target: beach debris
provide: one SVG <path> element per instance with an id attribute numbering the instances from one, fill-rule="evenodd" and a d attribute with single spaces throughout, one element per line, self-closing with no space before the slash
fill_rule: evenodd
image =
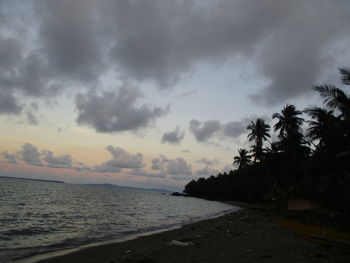
<path id="1" fill-rule="evenodd" d="M 194 246 L 194 243 L 190 242 L 183 242 L 175 240 L 173 240 L 168 244 L 172 245 L 181 246 L 186 246 L 184 247 L 190 246 Z"/>
<path id="2" fill-rule="evenodd" d="M 128 254 L 132 252 L 132 250 L 127 250 L 123 253 Z"/>

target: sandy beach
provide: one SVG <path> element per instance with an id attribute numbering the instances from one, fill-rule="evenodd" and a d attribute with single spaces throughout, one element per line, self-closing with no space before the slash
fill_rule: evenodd
<path id="1" fill-rule="evenodd" d="M 266 211 L 247 209 L 243 209 L 237 212 L 230 213 L 220 217 L 208 219 L 184 226 L 180 228 L 127 241 L 85 248 L 72 253 L 40 261 L 40 263 L 87 262 L 92 263 L 103 262 L 107 263 L 128 262 L 141 262 L 145 263 L 162 262 L 275 262 L 350 262 L 350 254 L 347 248 L 314 243 L 298 238 L 289 230 L 284 228 L 271 219 L 271 213 Z"/>

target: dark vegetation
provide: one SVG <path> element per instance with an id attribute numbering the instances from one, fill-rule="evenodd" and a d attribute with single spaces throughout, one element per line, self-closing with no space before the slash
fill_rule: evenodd
<path id="1" fill-rule="evenodd" d="M 238 168 L 229 172 L 192 181 L 185 186 L 184 192 L 189 195 L 214 200 L 229 200 L 260 203 L 269 203 L 280 209 L 286 207 L 288 200 L 295 198 L 312 200 L 331 210 L 341 211 L 350 214 L 350 96 L 344 90 L 333 85 L 320 85 L 313 88 L 323 99 L 323 107 L 311 106 L 301 111 L 293 105 L 286 104 L 279 113 L 275 113 L 271 116 L 275 122 L 272 128 L 261 118 L 251 122 L 247 127 L 249 131 L 248 140 L 253 143 L 250 150 L 240 149 L 232 164 Z M 344 89 L 350 87 L 350 69 L 340 69 Z M 278 133 L 278 140 L 274 142 L 270 141 L 271 128 Z M 308 116 L 308 120 L 303 119 Z"/>

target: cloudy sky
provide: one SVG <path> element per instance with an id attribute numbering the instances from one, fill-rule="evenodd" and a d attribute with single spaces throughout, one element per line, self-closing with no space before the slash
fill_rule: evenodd
<path id="1" fill-rule="evenodd" d="M 350 65 L 350 2 L 346 0 L 331 1 L 229 0 L 202 1 L 180 0 L 169 1 L 157 0 L 136 1 L 132 0 L 35 0 L 0 0 L 0 121 L 1 125 L 0 158 L 0 175 L 61 180 L 71 183 L 111 183 L 138 187 L 180 190 L 191 180 L 231 169 L 232 159 L 239 147 L 248 147 L 246 127 L 249 121 L 261 116 L 272 125 L 271 114 L 280 110 L 286 103 L 294 104 L 301 110 L 310 105 L 320 105 L 320 99 L 312 90 L 312 85 L 322 83 L 339 83 L 337 68 Z"/>

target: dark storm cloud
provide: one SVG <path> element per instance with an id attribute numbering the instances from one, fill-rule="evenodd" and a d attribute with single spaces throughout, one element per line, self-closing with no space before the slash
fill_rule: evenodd
<path id="1" fill-rule="evenodd" d="M 275 0 L 255 1 L 237 0 L 239 1 L 221 0 L 214 4 L 189 1 L 129 1 L 113 1 L 115 18 L 120 36 L 111 53 L 121 70 L 138 79 L 154 79 L 163 87 L 174 83 L 190 70 L 194 68 L 196 63 L 223 60 L 237 56 L 242 56 L 256 62 L 258 73 L 267 79 L 269 83 L 261 93 L 253 97 L 256 101 L 267 103 L 275 103 L 304 94 L 325 70 L 326 50 L 334 41 L 349 35 L 349 4 L 344 1 L 318 1 L 317 4 L 306 1 L 281 1 Z"/>
<path id="2" fill-rule="evenodd" d="M 22 107 L 11 90 L 0 90 L 0 114 L 17 114 L 21 112 L 22 108 Z"/>
<path id="3" fill-rule="evenodd" d="M 174 131 L 166 132 L 163 135 L 162 139 L 162 143 L 179 144 L 180 144 L 183 139 L 185 135 L 184 131 L 181 131 L 179 127 L 177 126 Z"/>
<path id="4" fill-rule="evenodd" d="M 23 107 L 22 103 L 20 102 L 19 95 L 26 97 L 38 97 L 45 98 L 55 96 L 63 87 L 55 81 L 50 74 L 49 69 L 42 60 L 40 53 L 33 51 L 25 56 L 22 54 L 25 48 L 18 39 L 10 37 L 4 38 L 0 35 L 0 99 L 1 103 L 0 109 L 0 113 L 8 113 L 19 114 Z"/>
<path id="5" fill-rule="evenodd" d="M 246 132 L 246 128 L 249 122 L 248 118 L 240 121 L 230 122 L 225 124 L 221 124 L 218 120 L 210 120 L 202 122 L 194 119 L 189 122 L 190 126 L 189 129 L 194 135 L 197 141 L 203 143 L 207 142 L 211 139 L 217 137 L 222 137 L 222 136 L 226 137 L 237 138 Z"/>
<path id="6" fill-rule="evenodd" d="M 17 54 L 21 53 L 21 49 L 20 44 L 18 40 L 13 38 L 5 38 L 0 35 L 0 113 L 4 113 L 7 114 L 11 113 L 18 114 L 22 108 L 20 104 L 17 100 L 12 87 L 13 80 L 16 74 L 16 65 L 21 61 Z"/>
<path id="7" fill-rule="evenodd" d="M 142 96 L 141 92 L 137 89 L 133 87 L 122 86 L 117 92 L 113 92 L 109 91 L 98 94 L 92 91 L 85 94 L 79 93 L 76 97 L 76 106 L 78 110 L 78 115 L 77 122 L 82 125 L 86 125 L 94 128 L 98 132 L 118 132 L 130 130 L 135 130 L 149 126 L 152 123 L 158 118 L 166 114 L 170 107 L 164 108 L 152 107 L 145 104 L 139 106 L 138 101 Z"/>
<path id="8" fill-rule="evenodd" d="M 48 65 L 57 75 L 75 80 L 81 81 L 85 83 L 89 81 L 95 81 L 104 68 L 103 57 L 102 51 L 108 43 L 101 43 L 103 36 L 99 30 L 99 19 L 103 19 L 103 14 L 96 14 L 97 6 L 94 1 L 78 0 L 62 0 L 58 1 L 40 1 L 36 2 L 37 13 L 40 13 L 39 18 L 39 26 L 38 31 L 42 46 L 42 51 L 48 61 Z"/>
<path id="9" fill-rule="evenodd" d="M 252 100 L 270 105 L 283 102 L 287 99 L 300 96 L 309 91 L 311 85 L 331 68 L 338 66 L 338 56 L 349 57 L 347 49 L 349 43 L 350 27 L 349 11 L 350 5 L 349 1 L 290 1 L 268 0 L 259 1 L 247 0 L 187 1 L 164 1 L 160 0 L 148 1 L 76 0 L 22 1 L 1 1 L 0 19 L 3 23 L 0 32 L 0 113 L 20 113 L 22 104 L 21 96 L 39 96 L 43 98 L 60 94 L 63 89 L 72 89 L 74 82 L 90 88 L 107 69 L 114 70 L 118 75 L 137 80 L 150 80 L 158 84 L 161 89 L 175 84 L 185 76 L 195 71 L 200 63 L 224 62 L 239 57 L 251 62 L 255 67 L 257 78 L 263 78 L 266 86 L 260 86 L 260 92 L 251 96 Z"/>

